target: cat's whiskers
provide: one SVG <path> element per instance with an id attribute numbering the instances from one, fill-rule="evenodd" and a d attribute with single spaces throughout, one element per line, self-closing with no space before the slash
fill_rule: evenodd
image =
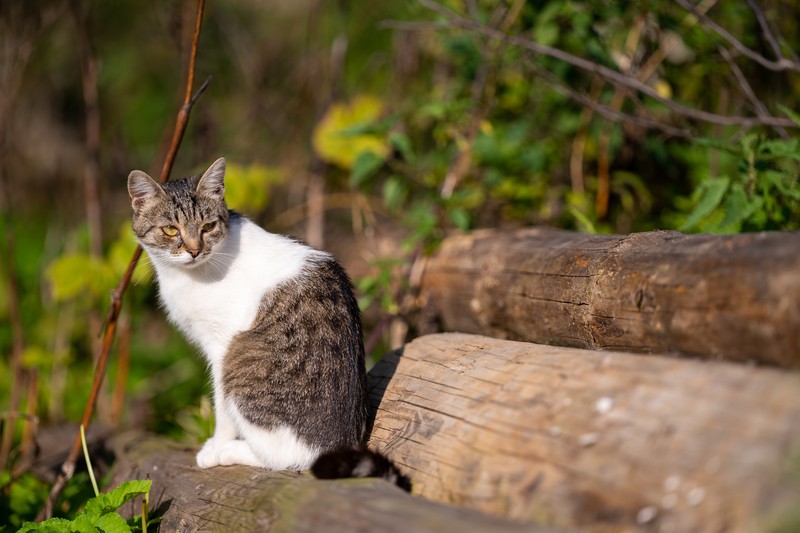
<path id="1" fill-rule="evenodd" d="M 226 267 L 226 263 L 221 262 L 214 254 L 205 261 L 205 263 L 207 270 L 213 269 L 215 275 L 222 276 L 224 275 Z"/>
<path id="2" fill-rule="evenodd" d="M 134 287 L 137 287 L 144 282 L 145 279 L 154 279 L 156 276 L 156 271 L 155 267 L 151 261 L 148 260 L 145 273 L 143 276 L 133 277 L 132 280 Z M 141 266 L 140 266 L 139 269 L 146 268 Z"/>

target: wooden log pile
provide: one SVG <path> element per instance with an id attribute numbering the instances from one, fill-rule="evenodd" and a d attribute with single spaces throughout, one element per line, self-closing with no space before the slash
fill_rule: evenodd
<path id="1" fill-rule="evenodd" d="M 422 282 L 422 293 L 427 302 L 427 319 L 440 322 L 444 329 L 552 345 L 646 353 L 677 354 L 740 361 L 753 361 L 791 368 L 800 365 L 800 232 L 778 232 L 719 236 L 693 235 L 662 231 L 627 235 L 590 235 L 545 228 L 531 228 L 510 232 L 480 231 L 447 239 L 437 254 L 427 263 Z"/>
<path id="2" fill-rule="evenodd" d="M 427 265 L 422 284 L 426 323 L 466 332 L 423 335 L 385 358 L 370 371 L 371 447 L 388 454 L 414 482 L 413 497 L 379 480 L 316 481 L 304 473 L 268 472 L 245 467 L 228 467 L 202 471 L 193 466 L 193 451 L 151 439 L 119 441 L 115 481 L 150 475 L 154 482 L 153 507 L 162 508 L 162 530 L 297 530 L 478 531 L 705 532 L 791 531 L 800 521 L 800 379 L 794 367 L 800 363 L 800 234 L 790 233 L 711 237 L 659 232 L 622 237 L 582 235 L 552 230 L 529 229 L 511 233 L 481 232 L 449 239 Z"/>
<path id="3" fill-rule="evenodd" d="M 787 476 L 800 452 L 800 377 L 796 373 L 736 364 L 546 346 L 465 334 L 438 334 L 417 338 L 398 352 L 388 355 L 371 372 L 371 400 L 376 416 L 369 444 L 393 457 L 414 480 L 414 493 L 431 500 L 457 504 L 512 519 L 596 532 L 643 531 L 767 531 L 765 524 L 800 502 L 800 477 Z"/>

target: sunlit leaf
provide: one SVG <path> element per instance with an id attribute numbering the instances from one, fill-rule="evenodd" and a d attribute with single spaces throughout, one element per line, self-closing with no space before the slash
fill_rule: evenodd
<path id="1" fill-rule="evenodd" d="M 107 513 L 115 511 L 120 508 L 123 504 L 137 496 L 145 494 L 151 489 L 152 480 L 130 480 L 122 483 L 114 489 L 89 500 L 85 506 L 85 512 L 90 515 L 100 516 Z"/>
<path id="2" fill-rule="evenodd" d="M 98 530 L 102 531 L 104 533 L 131 533 L 131 528 L 125 519 L 117 513 L 108 513 L 99 517 L 94 523 Z"/>
<path id="3" fill-rule="evenodd" d="M 269 199 L 269 192 L 272 185 L 281 183 L 285 181 L 285 174 L 280 169 L 272 168 L 257 164 L 242 166 L 232 163 L 226 164 L 225 192 L 226 202 L 230 208 L 247 213 L 257 213 L 265 208 Z"/>
<path id="4" fill-rule="evenodd" d="M 337 103 L 332 105 L 325 114 L 314 130 L 312 140 L 314 148 L 320 158 L 324 160 L 338 165 L 346 169 L 351 169 L 359 155 L 365 152 L 371 152 L 381 158 L 385 158 L 389 152 L 389 146 L 383 137 L 373 134 L 359 132 L 358 128 L 376 122 L 380 118 L 382 111 L 382 102 L 374 97 L 362 95 L 355 98 L 348 103 Z"/>
<path id="5" fill-rule="evenodd" d="M 73 521 L 62 518 L 52 518 L 38 523 L 34 522 L 25 522 L 17 531 L 17 533 L 40 532 L 61 532 L 70 533 L 73 531 L 80 531 L 79 529 L 75 529 L 72 527 Z M 93 528 L 90 530 L 94 533 L 96 530 Z"/>
<path id="6" fill-rule="evenodd" d="M 56 259 L 48 268 L 46 274 L 52 288 L 54 298 L 59 301 L 73 299 L 86 293 L 97 296 L 107 292 L 115 282 L 115 276 L 110 266 L 100 259 L 84 254 L 66 254 Z"/>
<path id="7" fill-rule="evenodd" d="M 667 99 L 671 99 L 673 95 L 672 87 L 665 79 L 660 79 L 655 82 L 654 87 L 656 92 L 663 98 Z"/>
<path id="8" fill-rule="evenodd" d="M 116 238 L 111 244 L 107 256 L 107 261 L 117 280 L 124 275 L 137 244 L 136 239 L 128 221 L 121 225 Z M 132 278 L 133 285 L 146 285 L 152 280 L 153 274 L 153 268 L 147 254 L 143 254 L 140 259 Z"/>
<path id="9" fill-rule="evenodd" d="M 42 347 L 37 345 L 30 345 L 25 348 L 22 355 L 22 365 L 28 368 L 42 368 L 50 365 L 54 359 L 53 355 Z"/>

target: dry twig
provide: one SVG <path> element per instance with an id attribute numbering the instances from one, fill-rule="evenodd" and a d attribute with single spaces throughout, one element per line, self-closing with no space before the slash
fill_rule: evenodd
<path id="1" fill-rule="evenodd" d="M 111 302 L 104 327 L 101 352 L 97 360 L 91 391 L 85 407 L 81 424 L 88 429 L 94 409 L 98 392 L 105 374 L 105 369 L 116 332 L 118 319 L 121 309 L 123 295 L 128 286 L 142 252 L 141 247 L 137 247 L 123 277 L 111 295 Z M 160 178 L 161 183 L 165 183 L 168 179 L 187 124 L 192 106 L 208 85 L 210 78 L 206 80 L 193 96 L 192 93 L 200 31 L 205 1 L 198 0 L 193 38 L 187 71 L 183 104 L 177 115 L 171 144 L 162 167 Z M 36 520 L 51 518 L 55 501 L 74 472 L 76 462 L 81 450 L 81 435 L 77 435 L 69 454 L 63 464 L 46 502 Z"/>

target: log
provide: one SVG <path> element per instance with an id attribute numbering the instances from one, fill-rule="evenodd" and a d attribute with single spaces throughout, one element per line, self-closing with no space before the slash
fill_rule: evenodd
<path id="1" fill-rule="evenodd" d="M 290 532 L 348 531 L 484 533 L 488 531 L 507 532 L 560 533 L 556 529 L 515 522 L 413 497 L 385 481 L 376 479 L 321 481 L 301 472 L 276 472 L 243 466 L 219 467 L 203 470 L 195 466 L 196 448 L 150 435 L 127 433 L 114 438 L 109 444 L 117 457 L 109 487 L 116 486 L 124 480 L 151 478 L 150 517 L 160 516 L 159 531 Z M 123 506 L 122 514 L 127 517 L 141 514 L 141 497 Z"/>
<path id="2" fill-rule="evenodd" d="M 593 532 L 656 531 L 685 532 L 709 531 L 718 532 L 768 531 L 800 502 L 800 476 L 789 471 L 800 472 L 800 377 L 797 373 L 733 363 L 593 351 L 516 342 L 464 334 L 439 334 L 418 338 L 397 352 L 387 355 L 370 372 L 370 401 L 375 417 L 369 445 L 389 455 L 414 482 L 414 493 L 430 500 L 461 505 L 507 518 Z"/>
<path id="3" fill-rule="evenodd" d="M 427 324 L 439 322 L 445 330 L 489 335 L 494 337 L 562 346 L 644 353 L 668 353 L 794 367 L 800 366 L 800 231 L 717 236 L 660 231 L 627 235 L 591 235 L 544 228 L 530 228 L 508 232 L 489 230 L 448 238 L 427 265 L 420 285 Z M 421 324 L 421 331 L 431 332 L 429 325 Z"/>

